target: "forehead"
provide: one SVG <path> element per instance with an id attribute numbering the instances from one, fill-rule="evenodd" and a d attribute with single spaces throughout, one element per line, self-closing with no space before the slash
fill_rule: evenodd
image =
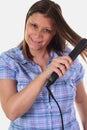
<path id="1" fill-rule="evenodd" d="M 53 27 L 54 26 L 54 22 L 51 18 L 47 17 L 43 14 L 39 13 L 35 13 L 33 14 L 28 18 L 27 23 L 32 22 L 30 23 L 35 23 L 39 25 L 43 25 L 49 27 Z"/>

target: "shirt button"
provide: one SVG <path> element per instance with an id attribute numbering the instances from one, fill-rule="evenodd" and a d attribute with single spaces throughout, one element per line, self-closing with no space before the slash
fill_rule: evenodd
<path id="1" fill-rule="evenodd" d="M 52 93 L 54 92 L 53 88 L 52 91 L 51 89 Z"/>
<path id="2" fill-rule="evenodd" d="M 51 106 L 49 105 L 46 107 L 49 109 L 51 109 Z"/>
<path id="3" fill-rule="evenodd" d="M 21 86 L 19 87 L 22 89 L 25 87 Z"/>

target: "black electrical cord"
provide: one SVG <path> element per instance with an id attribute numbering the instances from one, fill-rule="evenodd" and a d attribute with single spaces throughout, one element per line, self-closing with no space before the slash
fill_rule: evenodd
<path id="1" fill-rule="evenodd" d="M 50 83 L 49 83 L 45 85 L 47 86 L 46 87 L 49 92 L 50 95 L 56 103 L 58 108 L 60 112 L 61 121 L 62 125 L 62 130 L 64 130 L 64 125 L 62 112 L 59 104 L 55 98 L 49 87 L 50 85 Z"/>

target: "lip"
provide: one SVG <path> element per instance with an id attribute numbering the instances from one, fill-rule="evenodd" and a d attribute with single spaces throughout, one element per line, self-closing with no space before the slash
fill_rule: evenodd
<path id="1" fill-rule="evenodd" d="M 32 43 L 37 44 L 39 44 L 43 41 L 39 40 L 36 40 L 31 37 L 30 38 L 32 42 Z"/>

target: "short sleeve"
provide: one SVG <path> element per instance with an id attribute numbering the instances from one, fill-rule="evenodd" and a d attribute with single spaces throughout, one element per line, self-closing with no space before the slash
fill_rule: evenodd
<path id="1" fill-rule="evenodd" d="M 75 82 L 76 84 L 80 83 L 83 79 L 84 77 L 84 73 L 85 71 L 83 66 L 77 58 L 75 61 L 75 75 L 76 73 L 75 78 Z"/>
<path id="2" fill-rule="evenodd" d="M 0 55 L 0 79 L 4 79 L 8 78 L 14 80 L 16 79 L 16 72 L 14 66 L 14 61 L 13 63 L 12 59 L 5 55 Z"/>
<path id="3" fill-rule="evenodd" d="M 73 77 L 71 78 L 73 78 L 73 82 L 76 84 L 80 83 L 83 79 L 84 78 L 84 74 L 85 70 L 83 65 L 81 63 L 79 59 L 80 58 L 76 58 L 74 61 L 74 63 L 71 67 L 71 72 Z M 64 50 L 63 55 L 69 55 L 72 50 L 72 49 L 67 46 L 65 49 L 65 52 Z"/>

